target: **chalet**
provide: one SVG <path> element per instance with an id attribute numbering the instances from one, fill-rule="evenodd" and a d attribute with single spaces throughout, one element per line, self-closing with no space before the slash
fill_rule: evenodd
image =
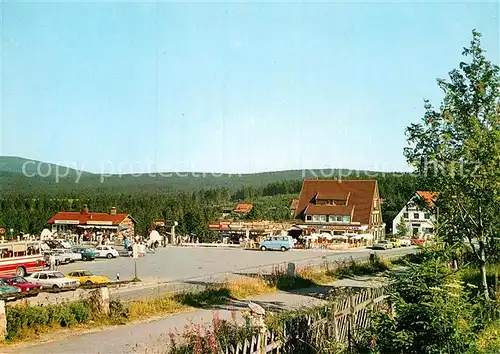
<path id="1" fill-rule="evenodd" d="M 401 222 L 405 222 L 408 230 L 408 236 L 418 237 L 428 235 L 434 233 L 435 223 L 435 214 L 434 216 L 435 205 L 438 195 L 437 193 L 428 191 L 417 191 L 406 204 L 393 220 L 392 225 L 392 232 L 396 235 L 398 226 Z"/>
<path id="2" fill-rule="evenodd" d="M 81 229 L 82 232 L 88 229 L 96 229 L 102 231 L 111 232 L 116 233 L 120 239 L 125 232 L 129 235 L 134 235 L 134 233 L 136 222 L 129 214 L 117 213 L 116 208 L 111 208 L 110 213 L 89 212 L 88 208 L 85 206 L 81 212 L 59 212 L 52 217 L 47 223 L 52 226 L 52 232 L 63 232 Z"/>
<path id="3" fill-rule="evenodd" d="M 239 214 L 244 214 L 248 213 L 253 209 L 253 205 L 252 204 L 248 204 L 242 203 L 237 205 L 233 212 Z"/>
<path id="4" fill-rule="evenodd" d="M 302 220 L 306 227 L 322 230 L 332 230 L 334 235 L 342 235 L 348 233 L 371 234 L 376 241 L 385 237 L 385 225 L 382 220 L 379 192 L 377 181 L 373 180 L 304 180 L 297 206 L 295 210 L 294 218 Z"/>

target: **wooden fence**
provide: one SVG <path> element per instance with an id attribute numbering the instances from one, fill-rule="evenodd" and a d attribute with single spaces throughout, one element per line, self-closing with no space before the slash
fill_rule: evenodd
<path id="1" fill-rule="evenodd" d="M 338 343 L 350 343 L 355 333 L 361 329 L 367 328 L 370 323 L 370 312 L 375 311 L 393 311 L 384 287 L 378 288 L 367 288 L 357 292 L 353 292 L 339 297 L 326 306 L 317 308 L 311 311 L 307 311 L 304 315 L 292 317 L 284 322 L 281 335 L 271 330 L 261 333 L 234 345 L 221 349 L 220 354 L 264 354 L 288 352 L 307 353 L 316 353 L 322 338 L 334 339 Z"/>

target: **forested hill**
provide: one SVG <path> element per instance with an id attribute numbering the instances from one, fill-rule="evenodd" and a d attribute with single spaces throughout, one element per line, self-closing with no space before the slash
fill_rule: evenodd
<path id="1" fill-rule="evenodd" d="M 74 192 L 84 190 L 105 190 L 122 192 L 126 190 L 137 189 L 144 191 L 187 191 L 218 188 L 222 187 L 234 190 L 244 187 L 251 187 L 262 188 L 271 183 L 282 181 L 301 181 L 305 178 L 340 178 L 344 179 L 359 178 L 369 178 L 369 176 L 380 176 L 381 173 L 370 171 L 360 171 L 343 169 L 327 170 L 294 170 L 267 172 L 248 174 L 229 174 L 198 172 L 162 172 L 147 174 L 126 174 L 122 175 L 114 174 L 99 174 L 80 171 L 63 166 L 15 157 L 0 157 L 0 185 L 2 189 L 2 194 L 19 193 L 29 193 L 35 190 L 51 193 L 56 192 Z"/>

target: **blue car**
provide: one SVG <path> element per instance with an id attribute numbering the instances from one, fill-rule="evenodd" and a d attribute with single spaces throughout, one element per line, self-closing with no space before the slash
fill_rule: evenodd
<path id="1" fill-rule="evenodd" d="M 295 242 L 292 236 L 269 236 L 263 241 L 259 243 L 259 246 L 260 250 L 264 251 L 269 250 L 277 250 L 286 251 L 294 247 Z"/>

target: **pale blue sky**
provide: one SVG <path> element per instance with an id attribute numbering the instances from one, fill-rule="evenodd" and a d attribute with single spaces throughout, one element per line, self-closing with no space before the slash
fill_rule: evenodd
<path id="1" fill-rule="evenodd" d="M 405 126 L 423 116 L 423 98 L 429 98 L 438 103 L 441 97 L 434 78 L 443 77 L 461 61 L 462 47 L 468 45 L 473 27 L 483 33 L 483 43 L 492 62 L 499 63 L 499 6 L 497 2 L 463 3 L 370 2 L 356 3 L 228 3 L 50 2 L 16 2 L 2 3 L 2 103 L 0 155 L 14 155 L 68 165 L 95 172 L 104 170 L 116 172 L 159 170 L 166 171 L 249 172 L 290 169 L 339 167 L 390 171 L 408 169 L 402 154 Z"/>

